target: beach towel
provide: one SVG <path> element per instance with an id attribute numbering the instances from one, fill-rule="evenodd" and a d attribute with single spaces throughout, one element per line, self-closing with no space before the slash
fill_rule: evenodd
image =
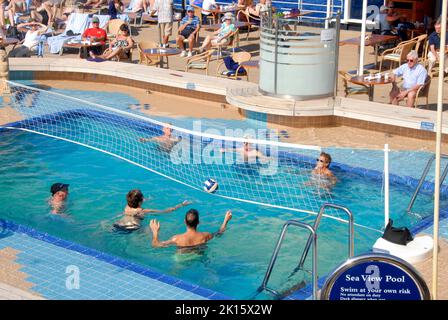
<path id="1" fill-rule="evenodd" d="M 73 39 L 80 40 L 82 34 L 87 28 L 89 24 L 89 14 L 73 13 L 68 17 L 68 19 L 64 33 L 60 35 L 47 38 L 47 42 L 49 49 L 50 53 L 54 53 L 55 54 L 60 52 L 65 42 L 67 42 Z"/>

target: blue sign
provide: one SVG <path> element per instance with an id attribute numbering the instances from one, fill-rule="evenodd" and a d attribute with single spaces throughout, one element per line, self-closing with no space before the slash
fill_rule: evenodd
<path id="1" fill-rule="evenodd" d="M 422 121 L 420 125 L 420 128 L 421 130 L 434 131 L 435 125 L 434 123 L 430 122 L 428 122 Z"/>
<path id="2" fill-rule="evenodd" d="M 413 267 L 403 260 L 393 256 L 375 253 L 356 257 L 349 260 L 340 266 L 329 276 L 322 289 L 321 299 L 332 300 L 426 300 L 430 298 L 429 291 L 425 282 Z"/>

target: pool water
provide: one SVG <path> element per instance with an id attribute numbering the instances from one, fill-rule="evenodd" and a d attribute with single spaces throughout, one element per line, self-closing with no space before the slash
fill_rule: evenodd
<path id="1" fill-rule="evenodd" d="M 316 216 L 309 214 L 242 202 L 215 196 L 183 185 L 114 157 L 72 143 L 30 133 L 6 130 L 0 133 L 0 217 L 33 227 L 41 231 L 137 262 L 160 271 L 214 290 L 235 298 L 250 298 L 261 283 L 282 225 L 289 219 L 297 219 L 312 224 Z M 192 205 L 169 214 L 158 215 L 157 219 L 161 222 L 161 239 L 167 239 L 172 235 L 184 231 L 183 219 L 187 208 L 197 208 L 200 213 L 200 231 L 214 231 L 218 229 L 227 210 L 231 209 L 233 213 L 228 229 L 222 236 L 213 240 L 200 253 L 178 254 L 175 248 L 156 249 L 151 247 L 151 234 L 147 227 L 152 217 L 148 216 L 143 222 L 144 228 L 131 234 L 114 233 L 111 228 L 126 205 L 125 196 L 128 191 L 138 187 L 149 200 L 144 203 L 144 207 L 161 209 L 172 206 L 187 199 L 193 201 Z M 355 228 L 355 255 L 369 250 L 380 234 L 379 230 L 383 223 L 383 198 L 381 181 L 377 181 L 345 172 L 335 172 L 340 180 L 330 195 L 334 202 L 347 206 L 354 214 L 355 222 L 360 225 Z M 319 275 L 323 276 L 344 260 L 347 254 L 347 224 L 324 217 L 319 230 Z M 288 280 L 288 276 L 295 267 L 302 252 L 307 235 L 303 230 L 290 229 L 270 281 L 270 287 L 277 289 L 287 289 L 303 279 L 309 281 L 309 275 L 301 271 Z M 391 213 L 396 225 L 410 226 L 424 217 L 432 214 L 432 198 L 422 193 L 415 206 L 420 215 L 408 215 L 405 210 L 413 190 L 406 186 L 391 186 Z M 58 181 L 71 184 L 67 217 L 58 217 L 50 214 L 47 201 L 51 184 Z M 306 267 L 310 270 L 310 258 Z M 209 170 L 217 170 L 210 165 Z"/>

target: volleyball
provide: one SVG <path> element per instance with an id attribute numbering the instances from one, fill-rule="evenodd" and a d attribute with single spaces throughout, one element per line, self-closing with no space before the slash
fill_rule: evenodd
<path id="1" fill-rule="evenodd" d="M 218 184 L 215 180 L 210 178 L 204 182 L 204 191 L 208 192 L 209 193 L 214 193 L 218 188 Z"/>

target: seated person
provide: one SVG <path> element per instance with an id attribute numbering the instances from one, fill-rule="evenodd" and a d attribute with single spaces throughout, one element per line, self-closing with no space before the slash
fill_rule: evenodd
<path id="1" fill-rule="evenodd" d="M 207 35 L 202 45 L 199 49 L 199 53 L 203 52 L 211 49 L 212 45 L 225 45 L 229 43 L 231 34 L 237 30 L 234 24 L 234 17 L 231 12 L 227 12 L 224 16 L 222 20 L 223 22 L 220 28 L 216 31 L 211 34 L 213 35 Z"/>
<path id="2" fill-rule="evenodd" d="M 98 8 L 105 4 L 106 4 L 106 0 L 88 0 L 84 5 L 85 7 L 89 7 L 90 6 L 94 8 Z"/>
<path id="3" fill-rule="evenodd" d="M 83 34 L 82 35 L 82 40 L 85 41 L 90 40 L 91 42 L 92 43 L 99 42 L 103 45 L 104 45 L 107 39 L 107 31 L 99 27 L 99 19 L 96 15 L 92 19 L 92 27 L 85 30 Z M 91 50 L 94 54 L 98 55 L 102 54 L 103 49 L 102 46 L 93 46 L 92 45 Z M 81 55 L 86 55 L 85 52 Z"/>
<path id="4" fill-rule="evenodd" d="M 126 13 L 142 13 L 147 11 L 147 1 L 145 0 L 133 0 L 135 1 L 131 1 L 129 5 L 124 11 Z"/>
<path id="5" fill-rule="evenodd" d="M 268 10 L 268 8 L 267 4 L 268 0 L 261 0 L 254 6 L 253 4 L 249 6 L 247 6 L 246 11 L 246 13 L 257 18 L 261 17 L 260 16 L 260 13 Z"/>
<path id="6" fill-rule="evenodd" d="M 204 244 L 210 240 L 215 236 L 220 235 L 225 232 L 228 222 L 232 219 L 232 214 L 230 210 L 226 212 L 223 223 L 218 231 L 214 233 L 204 232 L 198 232 L 197 227 L 199 223 L 199 213 L 196 209 L 191 209 L 186 213 L 184 222 L 186 226 L 187 230 L 185 233 L 172 236 L 169 240 L 165 241 L 159 241 L 160 224 L 157 220 L 153 219 L 150 223 L 150 227 L 153 235 L 152 244 L 153 247 L 163 247 L 171 245 L 174 245 L 178 247 L 189 247 L 198 246 Z"/>
<path id="7" fill-rule="evenodd" d="M 45 25 L 50 26 L 50 16 L 52 15 L 51 11 L 48 6 L 44 5 L 44 1 L 42 0 L 34 0 L 34 4 L 35 6 L 31 11 L 30 15 L 32 19 Z"/>
<path id="8" fill-rule="evenodd" d="M 52 209 L 51 213 L 54 214 L 62 214 L 65 209 L 66 202 L 68 195 L 68 190 L 69 184 L 58 183 L 54 183 L 51 187 L 50 191 L 52 195 L 48 202 Z"/>
<path id="9" fill-rule="evenodd" d="M 173 137 L 172 134 L 173 129 L 172 128 L 167 126 L 162 129 L 163 133 L 162 135 L 150 138 L 140 138 L 139 141 L 142 142 L 157 142 L 160 149 L 164 151 L 170 152 L 174 145 L 178 143 L 181 140 L 177 137 Z M 168 125 L 173 125 L 170 123 L 168 123 Z"/>
<path id="10" fill-rule="evenodd" d="M 26 32 L 25 38 L 22 45 L 11 50 L 8 57 L 29 57 L 36 53 L 39 42 L 41 35 L 47 32 L 48 26 L 31 20 L 32 22 L 22 23 L 17 26 L 19 28 L 26 27 L 30 27 L 32 28 Z"/>
<path id="11" fill-rule="evenodd" d="M 113 58 L 118 56 L 122 59 L 127 59 L 131 58 L 131 50 L 134 46 L 134 42 L 132 38 L 129 34 L 129 27 L 125 24 L 120 25 L 120 30 L 116 38 L 109 44 L 109 48 L 105 50 L 103 54 L 97 56 L 93 51 L 89 51 L 89 54 L 93 59 L 98 58 L 106 60 L 114 59 Z"/>
<path id="12" fill-rule="evenodd" d="M 378 14 L 375 18 L 375 21 L 378 28 L 376 32 L 377 33 L 383 35 L 392 35 L 392 27 L 387 19 L 389 8 L 384 5 L 380 7 L 380 10 Z"/>
<path id="13" fill-rule="evenodd" d="M 441 19 L 439 18 L 434 25 L 435 31 L 431 33 L 428 39 L 429 44 L 428 61 L 429 59 L 428 71 L 430 74 L 435 64 L 440 60 L 440 46 L 441 40 L 440 36 L 441 32 Z M 444 72 L 448 74 L 448 53 L 445 56 L 445 68 Z M 448 41 L 446 41 L 446 52 L 448 49 Z M 446 40 L 448 40 L 448 32 L 446 35 Z"/>
<path id="14" fill-rule="evenodd" d="M 396 69 L 394 71 L 391 78 L 393 87 L 390 93 L 390 103 L 396 105 L 401 101 L 407 98 L 407 107 L 413 107 L 415 102 L 417 91 L 420 87 L 424 85 L 428 74 L 426 70 L 422 65 L 418 63 L 418 56 L 417 52 L 413 50 L 407 56 L 407 62 Z M 401 88 L 398 88 L 396 82 L 396 78 L 402 76 L 404 81 Z"/>
<path id="15" fill-rule="evenodd" d="M 402 16 L 400 13 L 395 10 L 394 5 L 393 3 L 390 3 L 388 7 L 388 11 L 386 19 L 388 22 L 392 27 L 396 27 L 397 26 L 399 21 Z"/>
<path id="16" fill-rule="evenodd" d="M 110 15 L 110 19 L 117 19 L 119 14 L 122 14 L 124 11 L 124 5 L 121 0 L 110 0 L 108 6 L 108 14 Z"/>
<path id="17" fill-rule="evenodd" d="M 15 26 L 15 20 L 16 16 L 18 13 L 23 14 L 21 15 L 26 14 L 28 10 L 27 5 L 25 0 L 11 0 L 4 10 L 7 11 L 10 23 L 10 26 L 13 27 Z"/>
<path id="18" fill-rule="evenodd" d="M 129 191 L 126 197 L 127 203 L 123 213 L 124 216 L 118 222 L 114 224 L 114 227 L 121 229 L 128 230 L 135 230 L 141 227 L 141 221 L 143 220 L 146 213 L 156 214 L 161 213 L 168 213 L 188 205 L 192 203 L 189 201 L 185 201 L 173 207 L 168 208 L 163 210 L 151 209 L 146 209 L 142 208 L 144 197 L 141 191 L 137 189 Z"/>
<path id="19" fill-rule="evenodd" d="M 188 39 L 189 48 L 188 52 L 188 57 L 192 57 L 192 50 L 194 45 L 195 37 L 200 28 L 200 23 L 199 18 L 194 15 L 194 8 L 188 5 L 187 9 L 187 13 L 185 17 L 181 20 L 180 25 L 178 32 L 179 34 L 176 40 L 178 46 L 182 51 L 180 55 L 182 57 L 187 56 L 187 53 L 184 46 L 184 39 Z"/>
<path id="20" fill-rule="evenodd" d="M 218 6 L 215 0 L 204 0 L 202 3 L 202 8 L 203 10 L 201 11 L 202 19 L 202 23 L 204 23 L 204 25 L 207 21 L 207 16 L 209 16 L 211 14 L 210 10 L 216 9 Z"/>

